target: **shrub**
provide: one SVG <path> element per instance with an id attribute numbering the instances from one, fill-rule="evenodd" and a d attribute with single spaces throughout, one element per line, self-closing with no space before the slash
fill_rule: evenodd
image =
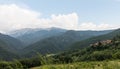
<path id="1" fill-rule="evenodd" d="M 0 62 L 0 69 L 13 69 L 8 62 L 2 62 L 4 61 Z"/>

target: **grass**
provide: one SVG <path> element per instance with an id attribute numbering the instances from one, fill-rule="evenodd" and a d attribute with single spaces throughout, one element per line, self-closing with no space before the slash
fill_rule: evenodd
<path id="1" fill-rule="evenodd" d="M 96 62 L 98 61 L 92 62 L 79 62 L 67 64 L 58 64 L 50 65 L 46 65 L 38 67 L 30 68 L 33 69 L 120 69 L 120 61 L 118 60 L 114 61 L 106 61 Z"/>

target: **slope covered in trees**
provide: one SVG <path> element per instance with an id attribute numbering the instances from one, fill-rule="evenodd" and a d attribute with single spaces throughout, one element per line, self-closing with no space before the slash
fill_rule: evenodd
<path id="1" fill-rule="evenodd" d="M 100 40 L 91 44 L 87 46 L 85 47 L 87 48 L 81 49 L 82 48 L 75 50 L 77 49 L 73 50 L 65 51 L 66 52 L 62 51 L 62 53 L 45 55 L 40 55 L 37 53 L 38 56 L 31 58 L 26 58 L 18 60 L 15 60 L 10 62 L 0 61 L 0 68 L 5 68 L 12 69 L 10 68 L 17 69 L 15 68 L 25 69 L 37 66 L 46 65 L 51 64 L 49 65 L 60 64 L 65 64 L 69 63 L 69 64 L 74 62 L 76 64 L 77 62 L 84 63 L 85 63 L 83 67 L 82 65 L 83 69 L 85 65 L 86 66 L 86 62 L 83 61 L 87 61 L 88 63 L 87 65 L 90 65 L 90 67 L 92 66 L 97 67 L 95 66 L 100 67 L 102 66 L 99 64 L 97 64 L 95 62 L 103 61 L 103 62 L 101 62 L 104 67 L 106 62 L 105 62 L 102 60 L 116 60 L 120 59 L 120 38 L 119 29 L 114 31 L 110 33 L 109 33 L 111 36 L 111 33 L 117 33 L 115 34 L 114 34 L 114 38 L 112 34 L 112 36 L 110 39 L 106 38 L 104 40 Z M 1 58 L 0 59 L 12 60 L 10 59 L 13 58 L 11 59 L 16 58 L 17 58 L 19 57 L 12 53 L 11 53 L 4 48 L 6 45 L 5 41 L 1 40 L 0 41 L 0 55 L 1 53 L 0 57 L 3 57 Z M 21 56 L 24 57 L 29 55 L 24 55 L 26 56 Z M 33 53 L 30 53 L 30 55 L 32 54 L 33 56 Z M 81 67 L 76 66 L 79 68 Z M 118 60 L 117 64 L 119 62 Z M 96 64 L 92 65 L 94 63 Z M 7 59 L 6 57 L 7 55 Z M 89 60 L 90 62 L 88 62 Z M 92 61 L 96 61 L 94 62 Z M 108 65 L 107 67 L 109 67 Z"/>
<path id="2" fill-rule="evenodd" d="M 109 33 L 103 35 L 92 37 L 82 41 L 77 42 L 71 45 L 71 49 L 79 49 L 88 47 L 90 44 L 95 43 L 100 41 L 105 40 L 111 39 L 117 35 L 119 35 L 120 33 L 120 29 L 116 29 L 118 30 L 115 30 Z"/>
<path id="3" fill-rule="evenodd" d="M 16 61 L 8 62 L 0 62 L 0 68 L 12 68 L 14 69 L 18 68 L 25 69 L 37 66 L 41 66 L 37 68 L 49 68 L 47 69 L 58 68 L 56 69 L 60 68 L 58 67 L 59 65 L 61 69 L 78 68 L 78 69 L 80 68 L 84 69 L 85 68 L 101 68 L 110 69 L 108 68 L 112 69 L 117 68 L 119 69 L 120 65 L 119 64 L 119 60 L 117 59 L 120 59 L 120 35 L 118 35 L 116 36 L 110 40 L 106 40 L 100 41 L 96 43 L 94 43 L 90 46 L 84 49 L 80 50 L 81 49 L 77 50 L 74 50 L 65 52 L 51 56 L 44 56 L 38 55 L 38 57 L 37 57 L 26 59 Z M 109 64 L 112 65 L 114 65 L 114 68 L 113 66 L 109 66 Z M 43 67 L 47 65 L 48 65 L 47 67 Z M 103 61 L 103 60 L 107 60 L 108 61 Z M 57 68 L 56 66 L 57 64 Z M 4 64 L 4 67 L 3 66 Z"/>
<path id="4" fill-rule="evenodd" d="M 77 50 L 67 51 L 53 57 L 60 61 L 69 62 L 78 61 L 76 62 L 81 61 L 98 61 L 109 60 L 120 59 L 120 34 L 116 36 L 110 40 L 98 41 L 100 42 L 94 43 L 90 46 L 84 49 L 80 50 L 81 49 Z"/>
<path id="5" fill-rule="evenodd" d="M 61 35 L 47 38 L 39 41 L 23 49 L 25 50 L 22 52 L 26 52 L 28 56 L 29 54 L 32 55 L 33 55 L 37 52 L 41 53 L 42 54 L 57 53 L 68 49 L 70 45 L 77 41 L 82 41 L 83 40 L 91 37 L 100 35 L 105 34 L 111 32 L 111 30 L 105 31 L 75 31 L 72 30 L 68 31 Z"/>
<path id="6" fill-rule="evenodd" d="M 3 60 L 11 60 L 17 58 L 19 58 L 18 55 L 15 54 L 19 51 L 17 50 L 19 50 L 23 47 L 22 43 L 18 40 L 14 38 L 7 35 L 1 34 L 0 35 L 0 59 Z"/>
<path id="7" fill-rule="evenodd" d="M 9 51 L 11 50 L 7 49 L 9 48 L 7 44 L 8 43 L 6 43 L 2 40 L 0 40 L 0 60 L 12 60 L 14 58 L 18 58 L 18 56 Z"/>
<path id="8" fill-rule="evenodd" d="M 17 49 L 22 49 L 23 47 L 23 45 L 21 41 L 12 37 L 8 35 L 0 34 L 0 40 L 5 41 L 3 42 L 7 45 L 3 48 L 9 49 L 7 50 L 11 51 L 15 51 Z"/>

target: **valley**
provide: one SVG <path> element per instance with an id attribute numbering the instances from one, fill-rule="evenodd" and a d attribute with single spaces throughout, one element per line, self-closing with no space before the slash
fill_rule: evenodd
<path id="1" fill-rule="evenodd" d="M 99 31 L 82 31 L 66 30 L 65 29 L 63 33 L 63 29 L 53 28 L 47 32 L 47 34 L 52 33 L 54 34 L 53 31 L 54 30 L 58 31 L 56 32 L 61 34 L 57 34 L 56 33 L 55 31 L 55 35 L 43 38 L 32 44 L 27 46 L 24 45 L 25 42 L 24 42 L 20 39 L 16 37 L 10 36 L 12 35 L 7 35 L 1 34 L 0 37 L 0 59 L 1 59 L 0 63 L 0 67 L 4 66 L 3 65 L 7 66 L 12 67 L 11 65 L 15 65 L 16 63 L 16 67 L 13 67 L 13 69 L 18 68 L 24 69 L 28 68 L 35 69 L 58 69 L 73 69 L 78 68 L 84 69 L 88 68 L 101 69 L 110 69 L 108 68 L 114 69 L 108 65 L 116 64 L 114 65 L 116 68 L 116 69 L 120 67 L 119 62 L 120 56 L 120 29 L 113 30 Z M 42 32 L 43 35 L 43 30 L 38 32 Z M 28 33 L 31 34 L 34 36 L 33 33 Z M 26 37 L 31 37 L 27 35 Z M 38 33 L 38 35 L 41 34 L 41 33 Z M 29 42 L 29 39 L 25 39 L 28 40 Z M 22 37 L 23 35 L 23 34 L 21 35 Z M 25 32 L 24 35 L 26 34 Z M 62 33 L 61 31 L 62 29 Z M 32 32 L 34 32 L 33 30 Z M 20 37 L 20 35 L 18 36 Z M 38 67 L 39 66 L 41 67 Z"/>

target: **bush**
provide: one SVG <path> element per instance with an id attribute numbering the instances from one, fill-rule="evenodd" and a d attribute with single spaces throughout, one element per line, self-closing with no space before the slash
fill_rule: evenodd
<path id="1" fill-rule="evenodd" d="M 43 60 L 40 59 L 42 58 L 37 57 L 36 58 L 32 58 L 20 60 L 20 62 L 23 66 L 25 68 L 29 68 L 42 65 L 44 64 Z"/>
<path id="2" fill-rule="evenodd" d="M 9 62 L 1 61 L 0 64 L 0 69 L 23 69 L 23 67 L 21 63 L 18 62 L 20 61 Z"/>
<path id="3" fill-rule="evenodd" d="M 0 62 L 0 69 L 13 69 L 8 62 L 2 62 L 4 61 Z"/>
<path id="4" fill-rule="evenodd" d="M 117 52 L 112 56 L 116 59 L 120 59 L 120 52 L 119 51 Z"/>
<path id="5" fill-rule="evenodd" d="M 17 60 L 12 61 L 14 62 L 9 63 L 12 68 L 15 69 L 23 69 L 23 65 Z"/>
<path id="6" fill-rule="evenodd" d="M 111 59 L 112 58 L 112 54 L 106 51 L 96 51 L 94 52 L 89 56 L 91 60 L 96 61 L 97 60 L 98 61 L 102 61 L 107 59 Z"/>

